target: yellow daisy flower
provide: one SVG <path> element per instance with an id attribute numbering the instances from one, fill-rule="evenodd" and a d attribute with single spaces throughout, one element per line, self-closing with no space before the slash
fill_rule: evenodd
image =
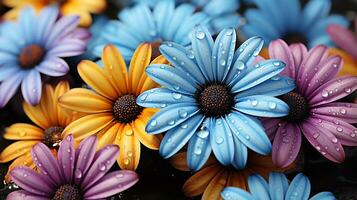
<path id="1" fill-rule="evenodd" d="M 43 142 L 52 149 L 55 154 L 62 139 L 62 132 L 67 125 L 79 117 L 79 114 L 73 113 L 58 106 L 58 98 L 63 94 L 69 90 L 69 83 L 62 81 L 55 87 L 48 84 L 44 86 L 43 94 L 39 104 L 35 106 L 33 106 L 25 102 L 23 104 L 23 108 L 26 114 L 36 125 L 24 123 L 16 123 L 7 128 L 3 137 L 9 140 L 18 140 L 7 147 L 0 153 L 0 163 L 5 163 L 14 160 L 10 166 L 6 177 L 6 181 L 9 182 L 9 173 L 15 166 L 23 165 L 35 168 L 35 164 L 32 162 L 31 155 L 31 148 L 39 142 Z"/>
<path id="2" fill-rule="evenodd" d="M 161 135 L 150 135 L 145 132 L 145 127 L 148 121 L 157 109 L 142 108 L 136 104 L 136 97 L 145 91 L 158 86 L 155 82 L 148 78 L 145 72 L 145 68 L 150 64 L 152 52 L 151 46 L 148 42 L 139 46 L 136 50 L 130 64 L 129 70 L 127 70 L 126 64 L 121 54 L 112 44 L 105 47 L 102 54 L 103 68 L 90 61 L 82 61 L 78 66 L 78 71 L 81 78 L 94 90 L 78 88 L 71 90 L 62 96 L 59 100 L 60 105 L 69 109 L 80 112 L 88 113 L 88 115 L 75 121 L 68 125 L 64 131 L 65 134 L 73 134 L 75 140 L 81 140 L 86 137 L 93 134 L 98 134 L 99 142 L 98 148 L 114 143 L 118 145 L 120 149 L 120 153 L 117 162 L 122 169 L 136 170 L 140 157 L 140 142 L 147 147 L 156 150 L 160 147 Z M 151 62 L 151 64 L 168 64 L 162 55 Z"/>
<path id="3" fill-rule="evenodd" d="M 19 14 L 23 8 L 30 5 L 34 7 L 38 12 L 44 7 L 51 5 L 59 5 L 60 9 L 62 15 L 80 15 L 80 25 L 86 27 L 92 24 L 92 20 L 91 13 L 96 14 L 101 13 L 106 7 L 106 0 L 3 0 L 3 4 L 13 9 L 4 14 L 5 19 L 11 20 L 12 19 L 16 19 Z"/>
<path id="4" fill-rule="evenodd" d="M 250 152 L 248 159 L 247 164 L 245 168 L 241 170 L 237 170 L 232 167 L 221 165 L 212 155 L 202 168 L 189 178 L 184 184 L 182 189 L 186 197 L 193 197 L 197 196 L 202 195 L 202 200 L 222 199 L 220 194 L 222 190 L 226 187 L 230 186 L 237 187 L 247 190 L 248 186 L 248 178 L 251 174 L 256 173 L 261 175 L 266 178 L 268 178 L 268 174 L 273 171 L 275 172 L 284 171 L 293 168 L 295 164 L 293 164 L 288 167 L 283 169 L 274 166 L 271 156 L 264 156 L 254 153 Z M 179 170 L 184 171 L 189 171 L 187 164 L 187 152 L 180 152 L 174 156 L 171 160 L 172 166 Z"/>

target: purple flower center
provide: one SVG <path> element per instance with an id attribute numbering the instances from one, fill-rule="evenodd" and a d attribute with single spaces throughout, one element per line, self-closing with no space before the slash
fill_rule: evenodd
<path id="1" fill-rule="evenodd" d="M 81 192 L 78 186 L 74 185 L 71 185 L 67 184 L 69 185 L 64 185 L 57 189 L 57 190 L 55 193 L 55 194 L 51 200 L 83 200 L 83 195 L 82 197 Z"/>
<path id="2" fill-rule="evenodd" d="M 207 116 L 215 117 L 219 117 L 229 113 L 231 110 L 234 104 L 234 98 L 229 89 L 226 85 L 218 84 L 211 84 L 213 85 L 208 85 L 203 87 L 198 93 L 197 98 L 201 112 L 205 114 Z"/>
<path id="3" fill-rule="evenodd" d="M 136 98 L 135 96 L 131 94 L 127 94 L 118 98 L 115 102 L 113 106 L 113 112 L 115 119 L 121 123 L 129 123 L 136 119 L 141 113 L 143 109 L 143 108 L 136 104 Z"/>
<path id="4" fill-rule="evenodd" d="M 307 40 L 306 40 L 305 36 L 299 33 L 288 33 L 283 36 L 285 37 L 282 37 L 283 40 L 289 44 L 300 43 L 307 45 L 305 44 L 307 44 Z"/>
<path id="5" fill-rule="evenodd" d="M 290 92 L 288 93 L 283 95 L 279 97 L 281 100 L 288 104 L 289 108 L 290 108 L 289 113 L 284 119 L 290 122 L 299 122 L 309 117 L 309 105 L 305 97 L 304 97 L 298 93 L 294 92 Z"/>
<path id="6" fill-rule="evenodd" d="M 34 44 L 30 45 L 29 45 L 21 49 L 18 59 L 19 59 L 20 66 L 24 69 L 29 69 L 33 68 L 37 65 L 41 63 L 45 54 L 45 50 L 39 45 Z"/>
<path id="7" fill-rule="evenodd" d="M 58 146 L 62 139 L 61 135 L 64 129 L 64 128 L 58 126 L 54 126 L 49 128 L 44 131 L 44 139 L 43 143 L 47 145 L 50 148 L 58 147 Z"/>

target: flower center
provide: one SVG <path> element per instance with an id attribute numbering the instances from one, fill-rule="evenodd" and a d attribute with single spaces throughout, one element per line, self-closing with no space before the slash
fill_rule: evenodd
<path id="1" fill-rule="evenodd" d="M 162 54 L 160 53 L 159 49 L 160 45 L 161 45 L 161 41 L 157 40 L 159 41 L 152 42 L 151 44 L 152 50 L 152 54 L 151 59 L 153 60 Z"/>
<path id="2" fill-rule="evenodd" d="M 304 97 L 299 94 L 295 92 L 290 92 L 288 93 L 283 95 L 279 97 L 281 100 L 288 104 L 289 108 L 290 108 L 289 113 L 284 119 L 291 122 L 299 122 L 304 120 L 305 119 L 309 116 L 309 105 L 307 101 Z"/>
<path id="3" fill-rule="evenodd" d="M 18 59 L 19 59 L 20 66 L 24 69 L 29 69 L 33 68 L 41 62 L 45 54 L 45 51 L 41 46 L 34 44 L 30 45 L 29 45 L 21 49 Z"/>
<path id="4" fill-rule="evenodd" d="M 66 3 L 68 1 L 66 0 L 57 0 L 57 3 L 60 5 L 62 5 Z"/>
<path id="5" fill-rule="evenodd" d="M 118 98 L 115 102 L 113 106 L 113 112 L 115 119 L 121 123 L 129 123 L 136 119 L 143 109 L 143 108 L 136 104 L 136 98 L 135 96 L 131 94 L 127 94 Z"/>
<path id="6" fill-rule="evenodd" d="M 283 40 L 289 44 L 300 43 L 307 45 L 305 44 L 307 44 L 307 40 L 306 40 L 305 36 L 299 33 L 287 33 L 283 38 Z"/>
<path id="7" fill-rule="evenodd" d="M 62 140 L 61 135 L 64 129 L 64 128 L 58 126 L 54 126 L 45 130 L 44 135 L 44 144 L 51 148 L 58 147 L 58 146 L 61 141 Z"/>
<path id="8" fill-rule="evenodd" d="M 229 89 L 226 85 L 214 84 L 212 85 L 204 86 L 202 90 L 198 93 L 197 100 L 199 104 L 199 106 L 201 110 L 206 116 L 219 117 L 223 115 L 228 114 L 231 110 L 234 104 L 234 99 Z"/>
<path id="9" fill-rule="evenodd" d="M 69 185 L 64 185 L 57 189 L 57 190 L 55 194 L 51 200 L 83 200 L 83 198 L 80 191 L 79 187 L 75 185 L 71 185 L 67 184 Z"/>

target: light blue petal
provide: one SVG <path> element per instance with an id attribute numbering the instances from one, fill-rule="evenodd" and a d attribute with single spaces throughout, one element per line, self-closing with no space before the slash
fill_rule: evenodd
<path id="1" fill-rule="evenodd" d="M 194 104 L 197 102 L 196 101 L 193 97 L 184 95 L 184 94 L 177 93 L 165 88 L 155 88 L 144 92 L 138 96 L 136 100 L 137 104 L 143 107 L 154 108 L 163 108 L 169 105 L 181 103 L 187 103 Z"/>
<path id="2" fill-rule="evenodd" d="M 153 12 L 155 21 L 156 21 L 157 27 L 158 32 L 160 35 L 165 32 L 165 29 L 168 28 L 169 24 L 170 24 L 175 7 L 175 2 L 172 0 L 168 0 L 164 1 L 159 1 L 157 5 L 155 7 Z"/>
<path id="3" fill-rule="evenodd" d="M 322 18 L 327 16 L 330 11 L 331 7 L 331 1 L 329 0 L 312 0 L 308 2 L 305 7 L 302 14 L 303 15 L 301 21 L 302 21 L 302 25 L 299 29 L 305 31 L 311 28 L 315 22 Z"/>
<path id="4" fill-rule="evenodd" d="M 276 76 L 268 80 L 247 90 L 241 92 L 236 95 L 235 98 L 236 100 L 240 98 L 255 95 L 256 95 L 279 96 L 283 94 L 287 93 L 295 89 L 295 84 L 294 80 L 287 76 Z"/>
<path id="5" fill-rule="evenodd" d="M 239 60 L 245 64 L 245 65 L 249 66 L 254 59 L 258 56 L 264 44 L 264 42 L 262 38 L 260 37 L 252 37 L 247 40 L 239 47 L 234 56 L 234 60 Z"/>
<path id="6" fill-rule="evenodd" d="M 349 23 L 349 21 L 344 17 L 340 15 L 331 15 L 317 22 L 307 34 L 308 34 L 308 38 L 313 40 L 314 38 L 318 37 L 323 34 L 327 34 L 326 30 L 328 26 L 332 24 L 336 24 L 340 25 L 344 27 L 348 27 Z"/>
<path id="7" fill-rule="evenodd" d="M 24 37 L 27 43 L 31 43 L 34 42 L 34 35 L 36 26 L 35 25 L 36 20 L 35 13 L 34 9 L 31 7 L 27 7 L 23 9 L 22 10 L 19 17 L 19 21 L 21 28 L 21 30 L 24 34 L 25 32 Z"/>
<path id="8" fill-rule="evenodd" d="M 177 126 L 167 132 L 164 137 L 160 145 L 160 155 L 165 158 L 169 158 L 170 157 L 176 153 L 190 140 L 196 131 L 197 129 L 201 124 L 204 118 L 204 116 L 200 114 L 199 114 L 190 118 L 183 123 L 179 126 Z"/>
<path id="9" fill-rule="evenodd" d="M 248 157 L 248 150 L 246 146 L 240 141 L 236 135 L 233 135 L 234 147 L 234 160 L 233 158 L 232 164 L 234 167 L 235 168 L 239 170 L 242 169 L 244 169 L 246 165 Z M 228 120 L 227 118 L 226 120 Z"/>
<path id="10" fill-rule="evenodd" d="M 266 16 L 261 12 L 257 9 L 249 9 L 245 12 L 245 16 L 249 23 L 247 25 L 255 28 L 248 28 L 248 30 L 251 30 L 250 32 L 245 28 L 242 30 L 245 35 L 245 36 L 249 37 L 256 36 L 260 36 L 265 38 L 269 38 L 271 40 L 280 37 L 281 33 L 277 32 L 278 30 L 274 28 L 274 25 L 272 24 L 272 20 L 267 20 Z M 254 31 L 254 33 L 251 33 L 251 31 Z M 267 44 L 269 44 L 268 40 L 267 42 L 266 40 Z"/>
<path id="11" fill-rule="evenodd" d="M 212 147 L 213 152 L 218 161 L 222 164 L 226 166 L 230 165 L 233 160 L 234 156 L 234 144 L 232 136 L 233 136 L 231 131 L 225 119 L 223 118 L 219 118 L 217 119 L 212 119 L 211 123 L 210 134 L 210 139 Z"/>
<path id="12" fill-rule="evenodd" d="M 321 44 L 327 46 L 334 46 L 332 41 L 329 35 L 327 33 L 325 34 L 320 35 L 312 40 L 310 40 L 308 46 L 309 48 L 313 48 L 314 46 L 321 45 Z"/>
<path id="13" fill-rule="evenodd" d="M 164 40 L 171 41 L 173 40 L 176 33 L 179 28 L 182 24 L 183 23 L 185 23 L 188 17 L 190 17 L 195 9 L 193 5 L 187 4 L 182 4 L 176 8 L 171 19 L 168 27 L 165 27 L 165 30 L 162 35 Z"/>
<path id="14" fill-rule="evenodd" d="M 282 71 L 283 71 L 285 67 L 285 63 L 281 61 L 277 60 L 266 60 L 256 64 L 253 69 L 249 72 L 236 83 L 233 85 L 232 89 L 233 93 L 237 93 L 251 88 L 257 85 L 262 83 L 267 80 L 277 75 Z"/>
<path id="15" fill-rule="evenodd" d="M 239 1 L 235 0 L 224 0 L 224 2 L 221 0 L 212 0 L 208 1 L 203 1 L 201 5 L 200 5 L 201 7 L 204 6 L 203 10 L 207 13 L 214 16 L 218 16 L 227 13 L 234 13 L 239 7 Z"/>
<path id="16" fill-rule="evenodd" d="M 269 139 L 264 130 L 263 125 L 259 121 L 252 117 L 248 116 L 238 112 L 233 112 L 228 115 L 228 120 L 226 120 L 233 133 L 237 136 L 242 143 L 252 150 L 260 154 L 266 155 L 270 153 L 272 145 Z"/>
<path id="17" fill-rule="evenodd" d="M 10 54 L 14 55 L 14 60 L 15 60 L 21 49 L 17 44 L 13 42 L 8 38 L 7 39 L 6 35 L 4 35 L 0 37 L 0 51 L 6 53 L 6 54 Z"/>
<path id="18" fill-rule="evenodd" d="M 207 81 L 206 80 L 199 68 L 194 61 L 192 56 L 193 56 L 192 52 L 191 52 L 182 46 L 178 44 L 174 43 L 167 43 L 169 44 L 164 44 L 160 46 L 160 51 L 171 64 L 177 68 L 179 68 L 186 72 L 188 72 L 199 84 L 203 84 Z"/>
<path id="19" fill-rule="evenodd" d="M 284 23 L 285 19 L 280 15 L 281 7 L 278 1 L 276 0 L 254 0 L 255 3 L 259 9 L 263 14 L 265 16 L 266 20 L 269 20 L 273 25 L 274 23 L 274 28 L 278 30 L 280 32 L 284 32 L 285 28 L 286 28 L 286 24 Z"/>
<path id="20" fill-rule="evenodd" d="M 58 17 L 59 11 L 57 6 L 48 6 L 41 10 L 41 11 L 38 17 L 36 29 L 34 31 L 36 32 L 34 36 L 35 37 L 34 41 L 37 43 L 43 43 L 45 42 L 45 38 L 53 27 L 54 23 L 55 24 Z"/>
<path id="21" fill-rule="evenodd" d="M 309 179 L 303 174 L 301 173 L 295 176 L 295 177 L 290 184 L 285 196 L 285 199 L 293 199 L 306 200 L 309 198 L 311 186 Z"/>
<path id="22" fill-rule="evenodd" d="M 16 64 L 18 63 L 17 56 L 13 54 L 6 52 L 1 52 L 0 50 L 0 65 Z"/>
<path id="23" fill-rule="evenodd" d="M 273 172 L 269 174 L 269 190 L 270 196 L 272 200 L 284 200 L 285 194 L 287 190 L 289 185 L 288 180 L 284 174 L 283 173 L 279 173 Z"/>
<path id="24" fill-rule="evenodd" d="M 198 87 L 197 85 L 192 78 L 180 70 L 180 69 L 169 66 L 162 64 L 152 64 L 147 67 L 146 70 L 147 75 L 151 78 L 157 83 L 170 89 L 171 90 L 176 91 L 180 93 L 191 95 L 195 94 L 197 90 L 196 87 Z"/>
<path id="25" fill-rule="evenodd" d="M 213 28 L 214 33 L 216 33 L 225 28 L 238 28 L 240 24 L 241 18 L 239 15 L 235 14 L 225 14 L 227 15 L 222 15 L 218 17 L 214 17 L 213 19 L 209 21 L 210 26 Z"/>
<path id="26" fill-rule="evenodd" d="M 255 199 L 262 200 L 270 200 L 268 185 L 264 178 L 257 174 L 254 174 L 248 177 L 248 183 L 249 189 L 252 195 Z M 273 199 L 271 200 L 275 200 L 277 199 Z"/>
<path id="27" fill-rule="evenodd" d="M 330 192 L 321 192 L 315 195 L 311 198 L 309 199 L 312 200 L 337 200 L 337 198 Z"/>
<path id="28" fill-rule="evenodd" d="M 212 56 L 212 65 L 214 69 L 214 77 L 216 81 L 222 81 L 229 71 L 233 58 L 235 49 L 236 35 L 235 30 L 232 28 L 228 28 L 230 29 L 225 29 L 221 31 L 217 37 L 213 47 Z"/>
<path id="29" fill-rule="evenodd" d="M 295 32 L 295 31 L 298 27 L 298 23 L 300 22 L 301 10 L 301 5 L 299 0 L 293 0 L 285 1 L 287 0 L 283 0 L 280 2 L 284 4 L 284 11 L 286 11 L 284 16 L 286 19 L 286 21 L 285 22 L 288 27 L 288 31 L 291 32 Z"/>
<path id="30" fill-rule="evenodd" d="M 289 114 L 289 106 L 283 101 L 277 98 L 263 95 L 252 95 L 254 96 L 250 96 L 237 99 L 239 101 L 234 105 L 235 109 L 239 111 L 250 115 L 262 117 L 280 117 L 285 116 Z"/>
<path id="31" fill-rule="evenodd" d="M 192 47 L 195 59 L 202 72 L 203 72 L 205 76 L 209 81 L 213 81 L 214 79 L 212 63 L 212 51 L 214 43 L 212 37 L 208 31 L 204 26 L 198 26 L 194 29 L 192 37 Z"/>
<path id="32" fill-rule="evenodd" d="M 199 111 L 196 105 L 192 104 L 173 104 L 175 105 L 168 106 L 156 113 L 149 121 L 145 129 L 147 133 L 151 134 L 155 134 L 162 133 L 175 127 L 182 123 L 192 116 L 196 114 Z"/>
<path id="33" fill-rule="evenodd" d="M 191 171 L 196 171 L 200 170 L 203 165 L 205 164 L 208 159 L 210 155 L 212 150 L 210 142 L 209 132 L 210 122 L 210 118 L 206 118 L 202 125 L 195 133 L 190 140 L 188 145 L 187 156 L 187 162 L 188 166 Z"/>
<path id="34" fill-rule="evenodd" d="M 0 83 L 0 108 L 3 108 L 14 95 L 18 89 L 23 79 L 26 75 L 27 74 L 23 71 L 19 71 L 19 72 L 9 77 L 4 81 Z"/>
<path id="35" fill-rule="evenodd" d="M 36 69 L 32 69 L 31 71 L 27 72 L 27 74 L 24 78 L 21 84 L 21 89 L 22 95 L 25 101 L 30 104 L 33 105 L 37 105 L 41 99 L 42 89 L 41 75 L 40 74 Z"/>
<path id="36" fill-rule="evenodd" d="M 0 66 L 0 82 L 1 82 L 12 76 L 19 71 L 20 71 L 20 67 L 15 63 L 8 63 L 4 66 Z"/>
<path id="37" fill-rule="evenodd" d="M 226 187 L 221 193 L 222 198 L 225 200 L 255 200 L 255 199 L 251 194 L 246 191 L 239 188 L 231 187 Z"/>

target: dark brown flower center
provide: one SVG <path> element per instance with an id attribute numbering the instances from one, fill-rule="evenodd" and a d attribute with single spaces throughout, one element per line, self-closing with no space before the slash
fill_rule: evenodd
<path id="1" fill-rule="evenodd" d="M 151 43 L 152 50 L 152 54 L 151 59 L 153 60 L 162 54 L 160 53 L 159 49 L 160 45 L 161 45 L 161 41 L 156 41 Z"/>
<path id="2" fill-rule="evenodd" d="M 307 45 L 305 44 L 307 44 L 307 40 L 306 40 L 305 36 L 301 35 L 303 34 L 297 33 L 287 33 L 283 38 L 284 41 L 289 44 L 300 43 Z"/>
<path id="3" fill-rule="evenodd" d="M 290 92 L 288 93 L 283 95 L 279 97 L 281 100 L 288 104 L 289 108 L 290 108 L 288 116 L 284 117 L 285 120 L 293 122 L 299 122 L 304 120 L 305 119 L 309 116 L 309 105 L 306 99 L 301 95 L 295 92 Z"/>
<path id="4" fill-rule="evenodd" d="M 229 89 L 226 85 L 216 84 L 212 84 L 214 85 L 208 85 L 201 88 L 203 88 L 199 93 L 198 91 L 197 100 L 202 113 L 204 113 L 206 116 L 219 117 L 223 115 L 228 114 L 231 110 L 234 104 L 234 99 Z"/>
<path id="5" fill-rule="evenodd" d="M 67 184 L 69 185 L 64 185 L 57 189 L 56 193 L 55 194 L 51 200 L 82 200 L 84 199 L 78 186 L 74 185 L 71 185 Z"/>
<path id="6" fill-rule="evenodd" d="M 48 147 L 53 148 L 58 148 L 58 146 L 61 141 L 62 140 L 61 135 L 64 129 L 64 128 L 58 126 L 54 126 L 45 130 L 44 135 L 44 141 L 43 141 Z"/>
<path id="7" fill-rule="evenodd" d="M 65 4 L 68 0 L 57 0 L 57 2 L 60 6 L 61 5 Z"/>
<path id="8" fill-rule="evenodd" d="M 113 112 L 115 119 L 121 123 L 129 123 L 136 119 L 140 114 L 143 109 L 143 108 L 136 104 L 136 98 L 135 96 L 131 94 L 127 94 L 118 98 L 115 102 L 113 106 Z"/>
<path id="9" fill-rule="evenodd" d="M 41 62 L 45 54 L 45 51 L 41 46 L 34 44 L 30 45 L 29 45 L 21 49 L 18 59 L 19 59 L 20 66 L 24 69 L 29 69 L 33 68 Z"/>

